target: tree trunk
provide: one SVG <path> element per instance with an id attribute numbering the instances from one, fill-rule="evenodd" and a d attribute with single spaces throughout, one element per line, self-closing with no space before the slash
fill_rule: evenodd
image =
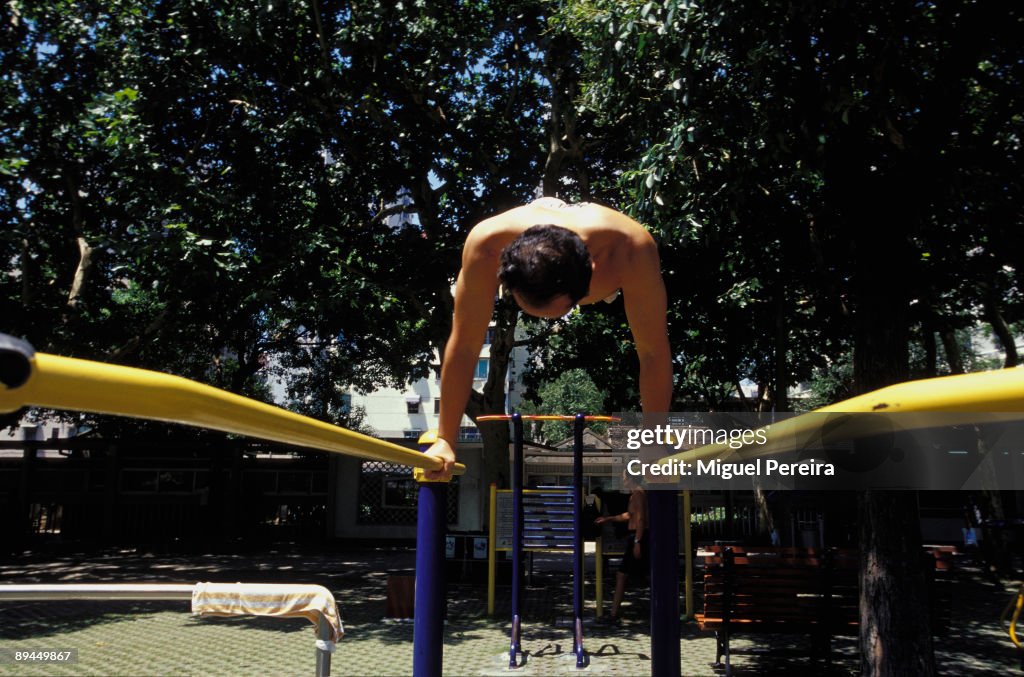
<path id="1" fill-rule="evenodd" d="M 787 369 L 788 337 L 788 328 L 786 322 L 786 306 L 784 288 L 784 284 L 779 283 L 778 287 L 780 291 L 775 301 L 775 334 L 773 387 L 772 402 L 774 411 L 781 412 L 788 410 L 788 385 L 789 373 Z"/>
<path id="2" fill-rule="evenodd" d="M 482 393 L 472 392 L 466 413 L 475 421 L 480 414 L 505 414 L 506 379 L 518 316 L 518 310 L 514 304 L 499 302 L 496 311 L 496 325 L 490 351 L 489 371 Z M 484 488 L 495 482 L 500 487 L 507 486 L 507 474 L 509 466 L 509 445 L 510 441 L 509 426 L 501 423 L 487 423 L 480 426 L 483 448 L 481 483 Z"/>
<path id="3" fill-rule="evenodd" d="M 965 373 L 961 349 L 956 339 L 955 331 L 947 328 L 940 331 L 940 336 L 943 346 L 948 366 L 951 374 L 961 374 Z"/>
<path id="4" fill-rule="evenodd" d="M 775 531 L 775 521 L 770 506 L 769 506 L 759 477 L 755 476 L 753 480 L 754 501 L 757 514 L 756 528 L 758 535 L 770 541 L 772 533 Z"/>
<path id="5" fill-rule="evenodd" d="M 76 269 L 70 289 L 67 302 L 68 309 L 77 310 L 82 293 L 91 268 L 93 250 L 84 237 L 76 238 L 79 251 L 79 263 Z"/>
<path id="6" fill-rule="evenodd" d="M 985 316 L 995 335 L 1005 352 L 1004 368 L 1012 368 L 1018 364 L 1018 356 L 1014 336 L 1000 310 L 999 300 L 992 286 L 986 283 L 980 283 L 979 287 L 982 293 L 982 299 Z"/>
<path id="7" fill-rule="evenodd" d="M 569 167 L 574 169 L 581 200 L 590 200 L 589 176 L 583 161 L 582 141 L 577 131 L 576 97 L 578 80 L 578 72 L 569 55 L 573 52 L 565 36 L 556 36 L 547 42 L 543 71 L 551 87 L 551 107 L 548 134 L 548 150 L 542 178 L 542 192 L 545 197 L 560 197 Z"/>
<path id="8" fill-rule="evenodd" d="M 981 458 L 978 468 L 982 485 L 980 506 L 983 520 L 1003 521 L 1006 516 L 1001 493 L 996 487 L 999 483 L 991 459 L 990 442 L 985 433 L 984 427 L 976 426 L 975 433 L 977 437 L 976 452 Z M 983 554 L 989 575 L 994 577 L 1001 573 L 1009 575 L 1013 572 L 1010 563 L 1011 544 L 1009 532 L 1005 529 L 996 528 L 983 524 L 981 526 Z"/>
<path id="9" fill-rule="evenodd" d="M 889 677 L 926 676 L 935 674 L 926 585 L 923 570 L 917 492 L 883 491 L 868 490 L 862 497 L 860 507 L 861 584 L 860 605 L 861 636 L 860 641 L 862 674 Z"/>
<path id="10" fill-rule="evenodd" d="M 31 284 L 35 274 L 35 266 L 34 261 L 31 256 L 30 241 L 26 238 L 21 240 L 21 255 L 20 259 L 21 269 L 21 297 L 23 308 L 27 309 L 31 309 L 35 300 L 35 296 Z"/>
<path id="11" fill-rule="evenodd" d="M 871 677 L 914 675 L 924 677 L 934 674 L 934 659 L 926 593 L 923 576 L 919 513 L 916 492 L 868 490 L 861 498 L 860 517 L 861 566 L 860 571 L 860 643 L 862 674 Z M 866 392 L 908 379 L 909 373 L 909 335 L 907 285 L 898 275 L 890 277 L 878 271 L 901 271 L 910 257 L 905 257 L 906 243 L 898 238 L 898 229 L 887 237 L 876 227 L 862 229 L 863 237 L 858 248 L 860 269 L 856 286 L 857 301 L 855 322 L 854 379 L 858 392 Z M 858 453 L 870 453 L 870 446 L 881 441 L 868 439 L 856 441 Z M 872 244 L 883 241 L 885 254 L 868 254 Z"/>
<path id="12" fill-rule="evenodd" d="M 854 316 L 854 385 L 859 394 L 906 380 L 909 376 L 909 312 L 916 260 L 910 234 L 919 217 L 916 211 L 923 188 L 917 179 L 915 160 L 900 155 L 885 177 L 874 171 L 873 159 L 865 156 L 862 140 L 866 130 L 857 128 L 871 121 L 853 118 L 845 133 L 837 133 L 830 164 L 831 193 L 839 223 L 853 249 L 851 287 Z M 913 675 L 927 677 L 935 673 L 933 648 L 922 568 L 919 515 L 916 492 L 869 491 L 860 498 L 860 649 L 862 673 L 866 677 Z M 858 452 L 879 441 L 868 439 L 856 441 Z"/>
<path id="13" fill-rule="evenodd" d="M 923 377 L 928 378 L 937 376 L 937 347 L 934 326 L 934 312 L 929 309 L 926 317 L 923 321 L 921 330 L 922 334 L 922 342 L 925 353 L 925 363 Z"/>
<path id="14" fill-rule="evenodd" d="M 84 207 L 77 181 L 69 175 L 65 175 L 65 180 L 68 198 L 71 206 L 71 220 L 73 229 L 76 234 L 76 241 L 79 252 L 79 262 L 76 268 L 69 291 L 64 318 L 66 323 L 70 311 L 77 311 L 80 299 L 92 266 L 93 249 L 85 238 L 84 227 Z"/>

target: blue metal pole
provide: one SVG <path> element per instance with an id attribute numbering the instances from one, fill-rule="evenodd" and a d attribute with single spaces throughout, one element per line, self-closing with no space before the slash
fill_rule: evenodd
<path id="1" fill-rule="evenodd" d="M 440 677 L 442 672 L 445 601 L 444 541 L 446 526 L 447 481 L 430 481 L 425 479 L 422 470 L 416 469 L 414 476 L 419 481 L 416 551 L 416 574 L 414 620 L 413 673 L 415 677 Z"/>
<path id="2" fill-rule="evenodd" d="M 518 412 L 512 415 L 513 435 L 512 494 L 513 511 L 512 584 L 512 622 L 509 655 L 509 668 L 518 668 L 517 655 L 522 652 L 521 633 L 522 564 L 523 560 L 523 524 L 524 520 L 523 505 L 523 428 L 522 417 Z"/>
<path id="3" fill-rule="evenodd" d="M 576 668 L 585 668 L 585 660 L 583 644 L 582 608 L 583 602 L 583 533 L 582 529 L 583 485 L 583 434 L 586 421 L 584 414 L 576 413 L 574 423 L 573 464 L 573 509 L 574 519 L 573 542 L 573 566 L 574 632 L 573 650 L 576 655 Z"/>
<path id="4" fill-rule="evenodd" d="M 651 642 L 651 674 L 668 677 L 680 677 L 679 575 L 678 558 L 678 502 L 677 493 L 674 489 L 648 490 L 650 526 L 651 591 L 650 596 Z"/>

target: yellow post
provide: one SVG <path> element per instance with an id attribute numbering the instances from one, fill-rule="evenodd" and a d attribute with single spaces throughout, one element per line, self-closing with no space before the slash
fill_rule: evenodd
<path id="1" fill-rule="evenodd" d="M 488 574 L 487 611 L 488 615 L 493 615 L 495 610 L 496 578 L 496 527 L 497 523 L 496 508 L 497 487 L 496 483 L 491 483 L 489 495 L 489 525 L 488 548 Z"/>
<path id="2" fill-rule="evenodd" d="M 694 616 L 693 571 L 693 557 L 691 524 L 692 498 L 690 490 L 683 490 L 683 545 L 685 553 L 685 613 L 684 620 L 692 620 Z"/>

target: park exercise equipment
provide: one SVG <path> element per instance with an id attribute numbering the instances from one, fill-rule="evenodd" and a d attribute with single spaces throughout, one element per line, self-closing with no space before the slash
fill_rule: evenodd
<path id="1" fill-rule="evenodd" d="M 512 564 L 512 622 L 509 655 L 509 668 L 519 667 L 517 656 L 522 653 L 521 632 L 522 566 L 524 539 L 523 482 L 523 420 L 554 420 L 573 421 L 573 493 L 572 497 L 573 603 L 573 652 L 576 657 L 576 668 L 586 668 L 586 657 L 583 646 L 582 608 L 583 600 L 583 541 L 581 525 L 583 502 L 582 488 L 583 478 L 582 461 L 584 428 L 588 421 L 609 421 L 618 420 L 610 416 L 560 415 L 522 415 L 517 413 L 510 415 L 487 415 L 478 417 L 477 422 L 512 421 L 513 433 L 512 496 L 513 505 Z"/>
<path id="2" fill-rule="evenodd" d="M 191 601 L 192 613 L 199 615 L 224 616 L 258 615 L 288 618 L 301 617 L 311 621 L 316 626 L 316 677 L 329 677 L 331 669 L 331 655 L 344 633 L 333 596 L 326 588 L 318 585 L 284 584 L 201 583 L 195 584 L 17 584 L 0 586 L 0 603 L 20 601 L 38 602 L 43 601 Z"/>
<path id="3" fill-rule="evenodd" d="M 300 446 L 315 450 L 406 465 L 414 468 L 414 476 L 419 482 L 413 668 L 416 677 L 439 677 L 442 667 L 444 588 L 443 584 L 446 480 L 427 480 L 423 470 L 442 470 L 443 461 L 403 447 L 176 376 L 151 371 L 35 352 L 25 341 L 0 333 L 0 414 L 12 413 L 29 406 L 83 411 L 178 423 Z M 463 474 L 466 466 L 456 463 L 453 474 Z"/>
<path id="4" fill-rule="evenodd" d="M 523 541 L 523 550 L 531 554 L 535 552 L 567 552 L 572 549 L 575 527 L 573 516 L 573 491 L 571 487 L 557 486 L 541 486 L 536 489 L 523 489 L 524 536 Z M 498 551 L 511 553 L 513 546 L 512 489 L 498 489 L 493 482 L 490 488 L 488 530 L 488 579 L 487 612 L 491 616 L 495 612 Z M 603 606 L 603 540 L 599 534 L 595 539 L 595 582 L 596 616 L 602 616 Z M 593 497 L 598 511 L 601 507 L 598 497 Z"/>
<path id="5" fill-rule="evenodd" d="M 0 379 L 7 388 L 0 391 L 0 414 L 13 412 L 23 407 L 32 406 L 116 415 L 189 425 L 345 455 L 406 465 L 431 470 L 441 470 L 442 461 L 407 448 L 177 376 L 146 370 L 34 352 L 24 341 L 0 334 Z M 465 467 L 458 464 L 454 474 L 464 474 Z"/>

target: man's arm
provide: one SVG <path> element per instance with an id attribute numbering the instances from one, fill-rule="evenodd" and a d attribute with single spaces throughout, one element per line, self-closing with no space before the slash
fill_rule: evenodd
<path id="1" fill-rule="evenodd" d="M 594 522 L 599 525 L 608 522 L 628 522 L 630 515 L 629 511 L 627 511 L 617 515 L 602 516 L 595 519 Z"/>
<path id="2" fill-rule="evenodd" d="M 442 471 L 426 471 L 427 479 L 440 479 L 450 477 L 461 420 L 471 393 L 473 376 L 493 310 L 497 284 L 498 254 L 488 249 L 484 230 L 476 228 L 469 235 L 463 249 L 462 268 L 456 283 L 454 313 L 451 333 L 446 345 L 441 367 L 441 399 L 439 417 L 438 441 L 426 452 L 442 459 L 446 465 Z"/>
<path id="3" fill-rule="evenodd" d="M 636 510 L 637 514 L 637 526 L 635 532 L 635 541 L 637 544 L 641 543 L 645 535 L 647 526 L 649 522 L 648 508 L 647 503 L 647 497 L 645 492 L 641 492 L 640 498 L 637 502 Z"/>
<path id="4" fill-rule="evenodd" d="M 645 232 L 636 244 L 630 260 L 629 274 L 623 282 L 623 292 L 625 309 L 639 359 L 639 380 L 642 410 L 648 413 L 668 412 L 671 406 L 673 383 L 672 365 L 667 326 L 667 297 L 660 267 L 660 262 L 655 241 Z"/>

